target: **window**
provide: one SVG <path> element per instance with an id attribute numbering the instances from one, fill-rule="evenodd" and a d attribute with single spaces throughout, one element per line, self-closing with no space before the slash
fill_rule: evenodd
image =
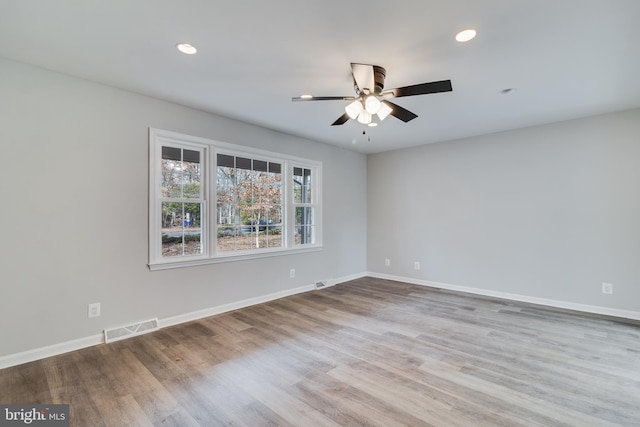
<path id="1" fill-rule="evenodd" d="M 312 173 L 311 169 L 300 167 L 293 167 L 293 193 L 295 213 L 295 239 L 297 244 L 310 244 L 314 242 L 315 232 L 315 221 L 312 186 Z"/>
<path id="2" fill-rule="evenodd" d="M 152 270 L 266 256 L 272 256 L 293 251 L 318 250 L 321 246 L 321 163 L 285 155 L 158 130 L 150 129 L 149 266 Z"/>
<path id="3" fill-rule="evenodd" d="M 187 149 L 169 145 L 163 145 L 161 151 L 161 165 L 160 199 L 161 221 L 161 252 L 163 257 L 170 257 L 188 255 L 198 255 L 203 253 L 202 228 L 202 220 L 204 209 L 203 187 L 201 183 L 201 166 L 202 150 Z"/>
<path id="4" fill-rule="evenodd" d="M 282 247 L 283 206 L 282 181 L 282 163 L 236 156 L 227 154 L 217 154 L 217 173 L 216 182 L 217 214 L 216 251 L 220 253 L 271 247 Z"/>

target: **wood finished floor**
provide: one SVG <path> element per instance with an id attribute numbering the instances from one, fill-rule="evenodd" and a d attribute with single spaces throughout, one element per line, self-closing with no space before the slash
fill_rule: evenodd
<path id="1" fill-rule="evenodd" d="M 0 370 L 0 403 L 70 403 L 72 426 L 459 426 L 640 426 L 640 326 L 526 304 L 481 297 L 378 279 L 363 278 L 318 291 L 306 293 L 165 329 L 150 334 Z"/>

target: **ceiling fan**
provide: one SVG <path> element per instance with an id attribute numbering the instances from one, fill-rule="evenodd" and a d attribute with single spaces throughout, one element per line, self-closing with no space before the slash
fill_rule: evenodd
<path id="1" fill-rule="evenodd" d="M 388 100 L 393 98 L 428 94 L 452 91 L 451 80 L 445 80 L 419 84 L 392 89 L 384 90 L 384 83 L 386 71 L 382 66 L 355 63 L 351 63 L 352 73 L 356 96 L 320 96 L 304 95 L 292 98 L 292 101 L 345 100 L 352 102 L 345 107 L 345 113 L 332 123 L 332 126 L 345 124 L 351 118 L 361 123 L 376 126 L 373 117 L 377 116 L 380 121 L 391 115 L 405 122 L 409 122 L 418 116 L 410 111 Z"/>

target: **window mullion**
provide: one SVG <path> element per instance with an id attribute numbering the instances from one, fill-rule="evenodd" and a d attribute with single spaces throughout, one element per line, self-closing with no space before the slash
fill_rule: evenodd
<path id="1" fill-rule="evenodd" d="M 283 162 L 283 164 L 281 190 L 283 201 L 283 246 L 290 248 L 293 246 L 294 224 L 293 200 L 292 195 L 293 190 L 291 166 L 289 162 Z"/>
<path id="2" fill-rule="evenodd" d="M 209 207 L 207 216 L 208 220 L 208 238 L 206 243 L 207 253 L 210 256 L 215 256 L 217 252 L 216 250 L 217 240 L 217 231 L 218 227 L 217 214 L 218 199 L 217 194 L 217 185 L 212 181 L 217 180 L 217 150 L 211 149 L 208 153 L 208 163 L 209 167 L 207 169 L 207 189 L 209 204 L 208 202 Z"/>

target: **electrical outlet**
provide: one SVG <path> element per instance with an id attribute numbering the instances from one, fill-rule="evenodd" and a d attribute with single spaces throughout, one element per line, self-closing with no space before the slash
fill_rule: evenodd
<path id="1" fill-rule="evenodd" d="M 420 270 L 420 262 L 416 262 L 418 261 L 414 262 L 414 270 Z"/>
<path id="2" fill-rule="evenodd" d="M 602 293 L 605 294 L 613 294 L 613 284 L 611 283 L 603 282 L 602 285 Z"/>
<path id="3" fill-rule="evenodd" d="M 386 258 L 388 259 L 385 259 L 385 266 L 389 267 L 390 265 L 390 259 Z"/>
<path id="4" fill-rule="evenodd" d="M 290 278 L 295 278 L 295 269 L 290 269 Z"/>
<path id="5" fill-rule="evenodd" d="M 101 307 L 100 303 L 92 303 L 88 305 L 88 317 L 91 318 L 95 317 L 99 317 L 101 313 Z"/>

